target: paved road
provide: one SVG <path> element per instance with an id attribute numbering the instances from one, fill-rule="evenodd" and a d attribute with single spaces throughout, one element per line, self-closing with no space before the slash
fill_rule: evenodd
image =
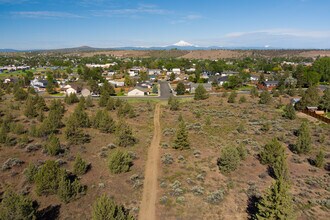
<path id="1" fill-rule="evenodd" d="M 170 92 L 171 90 L 171 89 L 168 82 L 166 81 L 159 81 L 160 87 L 160 97 L 158 98 L 163 99 L 167 99 L 171 96 L 172 96 L 174 95 Z"/>

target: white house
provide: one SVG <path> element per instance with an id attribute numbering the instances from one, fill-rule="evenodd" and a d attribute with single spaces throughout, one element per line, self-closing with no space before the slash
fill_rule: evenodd
<path id="1" fill-rule="evenodd" d="M 149 69 L 148 71 L 148 75 L 160 75 L 161 74 L 161 70 L 159 69 Z"/>
<path id="2" fill-rule="evenodd" d="M 125 82 L 112 80 L 107 81 L 114 86 L 117 87 L 121 87 L 125 86 Z"/>
<path id="3" fill-rule="evenodd" d="M 135 97 L 138 96 L 145 96 L 146 92 L 146 89 L 138 87 L 136 87 L 134 88 L 128 92 L 128 96 L 132 96 L 130 97 L 135 96 Z"/>
<path id="4" fill-rule="evenodd" d="M 172 72 L 176 74 L 180 74 L 181 72 L 180 68 L 174 68 L 173 67 Z"/>
<path id="5" fill-rule="evenodd" d="M 195 72 L 197 70 L 194 68 L 190 68 L 185 70 L 187 71 L 185 72 Z"/>
<path id="6" fill-rule="evenodd" d="M 66 90 L 66 94 L 68 95 L 72 94 L 76 94 L 77 92 L 78 91 L 72 88 L 70 88 Z"/>

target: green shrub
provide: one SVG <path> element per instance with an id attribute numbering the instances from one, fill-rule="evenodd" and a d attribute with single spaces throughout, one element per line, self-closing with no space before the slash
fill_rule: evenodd
<path id="1" fill-rule="evenodd" d="M 176 137 L 174 141 L 173 148 L 176 149 L 185 150 L 183 149 L 188 149 L 190 148 L 190 144 L 188 138 L 188 130 L 187 132 L 185 121 L 184 123 L 183 119 L 182 119 L 179 124 L 179 126 L 176 133 Z"/>
<path id="2" fill-rule="evenodd" d="M 168 100 L 168 105 L 170 106 L 170 110 L 172 111 L 176 111 L 179 110 L 179 104 L 180 104 L 178 99 L 173 98 L 175 97 L 170 96 L 170 98 Z"/>
<path id="3" fill-rule="evenodd" d="M 245 96 L 241 96 L 239 100 L 239 103 L 245 103 L 247 100 Z"/>
<path id="4" fill-rule="evenodd" d="M 108 196 L 104 195 L 103 195 L 97 199 L 93 206 L 92 215 L 92 219 L 95 220 L 117 220 L 115 219 L 122 220 L 132 220 L 134 219 L 124 207 L 120 205 L 115 204 L 113 200 L 111 200 Z"/>
<path id="5" fill-rule="evenodd" d="M 45 149 L 47 153 L 48 154 L 52 156 L 54 156 L 58 155 L 61 151 L 61 147 L 59 139 L 55 134 L 51 134 L 48 138 L 47 142 L 45 146 Z"/>
<path id="6" fill-rule="evenodd" d="M 36 219 L 36 208 L 33 203 L 33 201 L 29 198 L 22 195 L 18 194 L 11 190 L 6 190 L 3 195 L 2 200 L 0 204 L 0 219 L 3 220 L 32 220 Z"/>
<path id="7" fill-rule="evenodd" d="M 217 164 L 221 172 L 226 173 L 230 173 L 230 172 L 235 170 L 238 168 L 240 161 L 240 155 L 236 147 L 225 147 L 221 150 L 221 154 L 217 161 Z"/>
<path id="8" fill-rule="evenodd" d="M 294 108 L 292 104 L 287 104 L 284 109 L 283 112 L 283 117 L 288 118 L 286 119 L 294 120 L 296 117 L 296 113 Z"/>
<path id="9" fill-rule="evenodd" d="M 260 94 L 260 98 L 259 103 L 262 104 L 268 104 L 270 103 L 272 98 L 271 97 L 270 93 L 268 91 L 264 91 Z"/>
<path id="10" fill-rule="evenodd" d="M 35 177 L 38 171 L 38 169 L 36 165 L 32 163 L 30 163 L 24 171 L 24 174 L 26 178 L 29 181 L 27 182 L 33 183 L 35 179 Z"/>
<path id="11" fill-rule="evenodd" d="M 79 101 L 79 100 L 76 94 L 74 93 L 70 93 L 68 96 L 67 93 L 64 99 L 64 102 L 69 105 L 76 103 L 80 102 Z"/>
<path id="12" fill-rule="evenodd" d="M 82 159 L 80 155 L 78 155 L 75 160 L 74 163 L 73 169 L 73 173 L 77 175 L 82 175 L 86 173 L 88 169 L 88 165 L 89 166 L 87 162 L 86 161 Z"/>
<path id="13" fill-rule="evenodd" d="M 56 194 L 59 185 L 59 181 L 60 181 L 62 176 L 65 175 L 65 170 L 59 167 L 58 163 L 54 161 L 49 160 L 45 162 L 45 163 L 38 171 L 35 176 L 35 179 L 34 179 L 36 187 L 36 193 L 39 195 L 43 195 Z"/>
<path id="14" fill-rule="evenodd" d="M 234 91 L 232 91 L 229 96 L 228 99 L 228 101 L 226 102 L 231 103 L 235 103 L 236 97 L 237 97 L 237 93 Z"/>
<path id="15" fill-rule="evenodd" d="M 325 155 L 324 151 L 320 150 L 316 156 L 315 161 L 314 159 L 315 165 L 315 166 L 319 168 L 323 168 L 325 161 Z"/>
<path id="16" fill-rule="evenodd" d="M 298 133 L 298 138 L 297 142 L 292 148 L 293 151 L 299 154 L 303 154 L 308 153 L 311 149 L 311 139 L 309 127 L 307 123 L 308 122 L 303 122 L 300 127 Z"/>
<path id="17" fill-rule="evenodd" d="M 115 122 L 112 118 L 107 111 L 103 110 L 98 110 L 94 118 L 93 119 L 93 127 L 100 130 L 101 132 L 108 133 L 112 133 L 116 130 L 116 126 Z"/>
<path id="18" fill-rule="evenodd" d="M 110 154 L 108 160 L 108 166 L 110 170 L 111 173 L 116 174 L 122 173 L 124 172 L 128 172 L 130 168 L 133 164 L 130 154 L 124 151 L 118 150 L 116 150 Z"/>
<path id="19" fill-rule="evenodd" d="M 137 140 L 133 135 L 132 129 L 131 128 L 128 124 L 123 121 L 120 121 L 116 128 L 117 144 L 122 147 L 126 147 L 133 146 L 137 141 Z"/>
<path id="20" fill-rule="evenodd" d="M 195 91 L 194 98 L 196 100 L 204 100 L 208 98 L 209 96 L 209 95 L 206 90 L 202 84 L 199 84 L 196 89 Z"/>

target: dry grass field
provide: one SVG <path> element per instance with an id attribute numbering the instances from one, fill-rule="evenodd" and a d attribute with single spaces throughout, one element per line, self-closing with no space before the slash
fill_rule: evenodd
<path id="1" fill-rule="evenodd" d="M 29 146 L 38 145 L 44 146 L 46 139 L 36 138 L 30 138 L 32 142 L 22 148 L 17 146 L 11 147 L 0 146 L 0 163 L 1 167 L 9 158 L 17 158 L 25 163 L 20 166 L 15 166 L 8 170 L 4 171 L 0 170 L 0 192 L 3 192 L 8 185 L 13 188 L 18 192 L 26 191 L 32 198 L 38 201 L 40 210 L 45 210 L 53 206 L 60 208 L 58 213 L 53 215 L 59 217 L 59 219 L 91 219 L 92 204 L 100 195 L 105 194 L 109 195 L 117 202 L 124 205 L 131 210 L 132 214 L 137 215 L 142 192 L 144 169 L 147 150 L 153 134 L 153 110 L 149 108 L 145 101 L 141 103 L 132 103 L 138 116 L 134 118 L 126 120 L 133 130 L 134 136 L 139 140 L 135 146 L 124 149 L 135 155 L 134 164 L 129 172 L 120 174 L 111 174 L 108 169 L 107 156 L 112 150 L 108 146 L 115 143 L 115 134 L 105 134 L 95 129 L 89 128 L 83 130 L 91 136 L 91 142 L 79 145 L 68 145 L 64 137 L 62 128 L 59 135 L 61 141 L 62 147 L 66 149 L 65 154 L 58 156 L 48 156 L 44 154 L 42 148 L 28 152 Z M 23 172 L 30 162 L 38 164 L 42 164 L 46 160 L 61 160 L 64 162 L 63 167 L 69 171 L 73 171 L 73 164 L 74 158 L 79 154 L 85 160 L 91 164 L 91 169 L 81 177 L 80 182 L 87 187 L 87 193 L 82 197 L 67 204 L 61 202 L 56 195 L 47 196 L 36 196 L 34 189 L 34 185 L 27 182 Z M 23 104 L 19 102 L 6 100 L 0 104 L 0 109 L 5 112 L 10 111 L 12 115 L 16 116 L 15 121 L 24 125 L 25 129 L 29 130 L 31 124 L 38 123 L 36 119 L 29 120 L 24 116 L 22 116 Z M 77 104 L 66 106 L 66 112 L 63 121 L 65 122 L 66 118 Z M 89 116 L 93 115 L 99 108 L 95 100 L 95 106 L 87 110 Z M 111 114 L 115 121 L 119 121 L 115 110 Z M 13 110 L 9 107 L 12 106 L 21 106 L 21 110 Z M 51 219 L 49 215 L 46 219 Z"/>
<path id="2" fill-rule="evenodd" d="M 297 210 L 298 219 L 330 219 L 329 209 L 322 205 L 322 201 L 329 203 L 329 171 L 311 166 L 307 160 L 314 157 L 320 148 L 325 148 L 328 166 L 330 162 L 329 154 L 330 150 L 330 127 L 317 121 L 310 120 L 310 126 L 312 135 L 313 149 L 311 153 L 305 156 L 294 155 L 287 146 L 295 143 L 297 138 L 294 133 L 304 119 L 298 118 L 292 121 L 283 118 L 281 111 L 275 108 L 275 103 L 269 106 L 258 104 L 258 99 L 253 99 L 247 96 L 247 103 L 241 104 L 227 104 L 227 98 L 213 97 L 204 101 L 183 102 L 179 111 L 171 111 L 165 107 L 161 119 L 163 137 L 161 143 L 162 168 L 159 180 L 159 190 L 158 219 L 247 219 L 248 195 L 252 192 L 264 193 L 265 188 L 269 187 L 274 180 L 268 175 L 266 166 L 260 164 L 258 160 L 258 154 L 265 144 L 275 137 L 279 138 L 286 149 L 287 160 L 290 173 L 291 189 Z M 237 170 L 227 175 L 222 175 L 217 166 L 217 159 L 220 154 L 220 150 L 225 146 L 237 146 L 241 145 L 249 151 L 246 160 L 241 162 Z M 191 149 L 183 151 L 172 149 L 175 133 L 178 124 L 178 120 L 180 113 L 188 126 Z M 266 124 L 270 130 L 262 131 Z M 283 102 L 287 101 L 282 98 Z"/>

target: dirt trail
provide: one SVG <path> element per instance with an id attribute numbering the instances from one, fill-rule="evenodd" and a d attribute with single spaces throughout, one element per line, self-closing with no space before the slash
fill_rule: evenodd
<path id="1" fill-rule="evenodd" d="M 160 117 L 160 106 L 158 103 L 155 108 L 154 119 L 154 135 L 150 146 L 148 150 L 147 163 L 146 161 L 145 174 L 142 201 L 140 205 L 139 218 L 141 220 L 152 220 L 156 219 L 156 207 L 157 195 L 158 175 L 160 163 L 160 147 L 159 145 L 161 136 Z"/>

